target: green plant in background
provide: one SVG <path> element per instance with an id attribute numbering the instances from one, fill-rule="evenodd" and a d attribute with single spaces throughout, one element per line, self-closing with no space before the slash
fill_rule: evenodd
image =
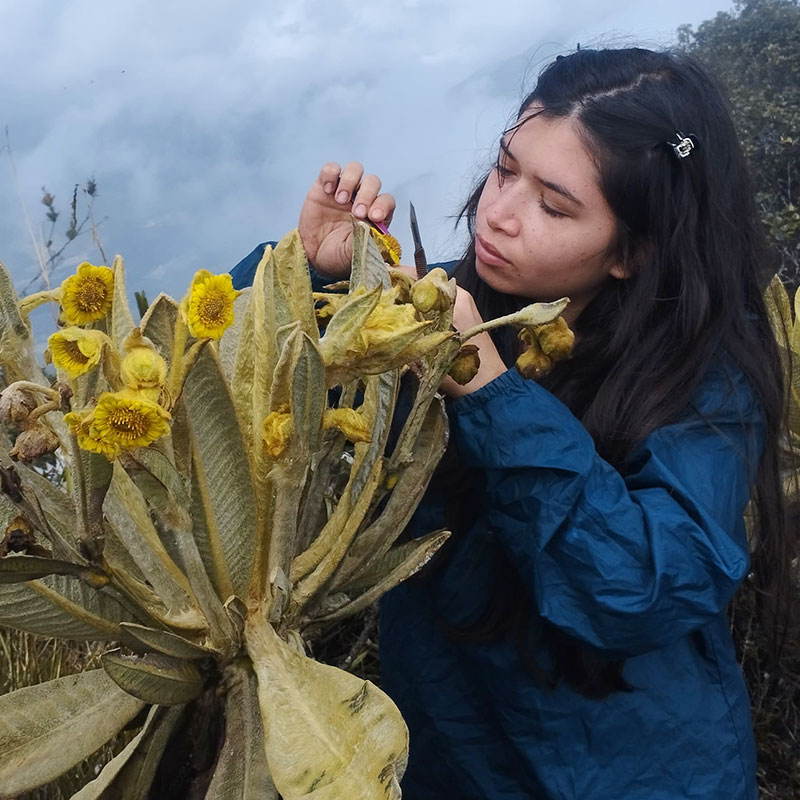
<path id="1" fill-rule="evenodd" d="M 779 271 L 783 281 L 796 287 L 800 282 L 800 80 L 800 4 L 795 0 L 737 0 L 733 12 L 722 12 L 697 27 L 683 26 L 678 31 L 678 45 L 706 63 L 723 84 L 731 101 L 731 112 L 754 180 L 760 212 L 779 260 Z"/>
<path id="2" fill-rule="evenodd" d="M 15 441 L 0 445 L 0 532 L 0 624 L 44 636 L 110 643 L 101 666 L 0 696 L 0 795 L 11 797 L 53 780 L 127 729 L 125 746 L 73 798 L 146 798 L 150 794 L 215 798 L 396 798 L 407 754 L 407 730 L 394 704 L 372 683 L 308 657 L 305 641 L 316 632 L 368 607 L 384 592 L 419 569 L 449 536 L 444 530 L 398 546 L 396 540 L 419 501 L 446 444 L 446 418 L 436 390 L 448 370 L 468 381 L 477 366 L 465 340 L 494 324 L 516 324 L 529 344 L 553 358 L 564 357 L 565 334 L 558 317 L 568 301 L 536 305 L 459 335 L 451 329 L 454 284 L 434 271 L 411 291 L 402 273 L 388 270 L 364 224 L 356 224 L 351 280 L 328 292 L 312 293 L 306 261 L 296 231 L 264 254 L 251 289 L 235 293 L 228 276 L 199 271 L 182 303 L 160 294 L 135 327 L 126 297 L 123 262 L 118 256 L 111 269 L 84 264 L 58 288 L 18 300 L 5 269 L 0 269 L 0 365 L 9 384 L 0 397 L 0 415 L 20 429 Z M 63 327 L 49 338 L 48 353 L 59 375 L 52 387 L 36 363 L 26 314 L 39 303 L 59 302 Z M 64 486 L 48 481 L 30 464 L 53 450 L 63 465 Z M 413 395 L 407 416 L 394 419 L 401 377 L 413 362 Z"/>

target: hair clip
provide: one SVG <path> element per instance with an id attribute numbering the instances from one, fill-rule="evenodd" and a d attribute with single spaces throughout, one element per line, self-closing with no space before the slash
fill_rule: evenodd
<path id="1" fill-rule="evenodd" d="M 695 134 L 684 135 L 681 131 L 676 131 L 676 137 L 677 141 L 668 141 L 667 143 L 673 150 L 676 156 L 680 159 L 688 157 L 697 145 Z"/>

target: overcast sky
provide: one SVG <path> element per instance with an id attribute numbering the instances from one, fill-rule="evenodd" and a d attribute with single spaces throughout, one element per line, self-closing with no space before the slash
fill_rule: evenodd
<path id="1" fill-rule="evenodd" d="M 325 160 L 361 160 L 397 196 L 400 209 L 392 229 L 411 256 L 407 217 L 408 200 L 414 201 L 430 261 L 454 255 L 460 246 L 450 221 L 478 171 L 489 162 L 499 134 L 541 67 L 557 54 L 591 44 L 669 46 L 679 24 L 697 24 L 730 7 L 728 0 L 673 0 L 668 4 L 574 0 L 265 0 L 261 2 L 191 0 L 104 0 L 0 0 L 0 122 L 6 127 L 13 157 L 0 153 L 0 256 L 20 288 L 38 273 L 32 234 L 40 243 L 46 234 L 41 186 L 48 187 L 60 212 L 54 242 L 63 243 L 73 185 L 93 176 L 99 187 L 94 209 L 105 254 L 121 253 L 126 260 L 129 290 L 145 289 L 151 299 L 162 289 L 180 299 L 196 268 L 227 271 L 258 242 L 283 235 L 295 226 L 303 196 Z M 58 284 L 80 260 L 101 261 L 89 234 L 72 242 L 52 280 Z"/>

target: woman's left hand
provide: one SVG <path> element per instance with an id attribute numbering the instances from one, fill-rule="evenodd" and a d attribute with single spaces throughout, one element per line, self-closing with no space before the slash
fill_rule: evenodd
<path id="1" fill-rule="evenodd" d="M 479 350 L 480 366 L 478 372 L 472 380 L 466 385 L 457 384 L 451 377 L 445 377 L 440 387 L 443 393 L 453 397 L 459 397 L 472 393 L 506 372 L 507 368 L 501 358 L 488 332 L 483 332 L 471 338 L 467 343 L 477 346 Z M 482 323 L 483 321 L 470 293 L 458 287 L 454 309 L 453 325 L 461 333 Z"/>

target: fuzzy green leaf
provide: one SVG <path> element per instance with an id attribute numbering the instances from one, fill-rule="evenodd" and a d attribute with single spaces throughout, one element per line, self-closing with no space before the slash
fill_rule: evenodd
<path id="1" fill-rule="evenodd" d="M 125 278 L 125 266 L 121 255 L 116 255 L 113 261 L 112 268 L 114 272 L 114 289 L 110 328 L 110 336 L 116 347 L 121 350 L 123 342 L 133 329 L 135 325 L 128 301 Z"/>
<path id="2" fill-rule="evenodd" d="M 0 624 L 15 629 L 48 637 L 86 641 L 115 640 L 119 638 L 118 622 L 122 619 L 131 619 L 131 615 L 111 594 L 98 591 L 88 586 L 84 582 L 68 576 L 50 576 L 41 580 L 20 583 L 0 585 Z"/>
<path id="3" fill-rule="evenodd" d="M 177 705 L 189 702 L 199 695 L 203 686 L 203 677 L 199 670 L 193 663 L 161 654 L 147 654 L 142 656 L 126 655 L 117 650 L 105 654 L 102 658 L 103 667 L 116 684 L 126 692 L 148 703 L 163 705 Z"/>
<path id="4" fill-rule="evenodd" d="M 0 697 L 0 786 L 4 795 L 11 796 L 28 791 L 54 779 L 86 758 L 119 732 L 143 708 L 143 703 L 120 689 L 102 670 L 92 670 L 22 689 Z"/>
<path id="5" fill-rule="evenodd" d="M 270 625 L 252 619 L 246 631 L 247 645 L 258 679 L 258 695 L 264 729 L 266 755 L 275 785 L 283 800 L 339 800 L 343 798 L 383 798 L 393 800 L 400 798 L 399 781 L 407 764 L 408 732 L 399 712 L 390 699 L 373 684 L 336 668 L 318 663 L 297 652 L 279 637 Z"/>
<path id="6" fill-rule="evenodd" d="M 271 778 L 266 758 L 263 726 L 259 709 L 256 677 L 247 660 L 242 660 L 229 668 L 229 682 L 231 687 L 226 697 L 226 722 L 225 739 L 219 754 L 213 777 L 205 796 L 206 800 L 280 800 Z"/>
<path id="7" fill-rule="evenodd" d="M 353 600 L 338 607 L 335 611 L 315 617 L 314 622 L 331 622 L 362 611 L 376 601 L 388 591 L 417 572 L 429 561 L 450 535 L 450 531 L 438 531 L 391 549 L 388 553 L 371 565 L 370 570 L 361 574 L 357 586 L 343 587 L 343 591 L 364 589 L 359 594 L 356 590 Z"/>
<path id="8" fill-rule="evenodd" d="M 227 599 L 230 595 L 245 596 L 254 565 L 256 504 L 249 458 L 230 392 L 218 359 L 212 348 L 206 348 L 198 358 L 186 379 L 183 396 L 190 423 L 194 457 L 193 511 L 203 515 L 202 542 L 197 537 L 200 550 L 221 600 Z"/>
<path id="9" fill-rule="evenodd" d="M 0 558 L 0 584 L 28 581 L 54 574 L 63 575 L 70 575 L 100 582 L 104 581 L 103 573 L 87 566 L 50 558 L 26 555 L 11 555 Z"/>
<path id="10" fill-rule="evenodd" d="M 353 254 L 351 263 L 350 292 L 359 287 L 371 289 L 377 286 L 387 289 L 391 287 L 391 282 L 386 264 L 384 262 L 379 250 L 370 233 L 369 226 L 364 222 L 353 220 Z"/>

